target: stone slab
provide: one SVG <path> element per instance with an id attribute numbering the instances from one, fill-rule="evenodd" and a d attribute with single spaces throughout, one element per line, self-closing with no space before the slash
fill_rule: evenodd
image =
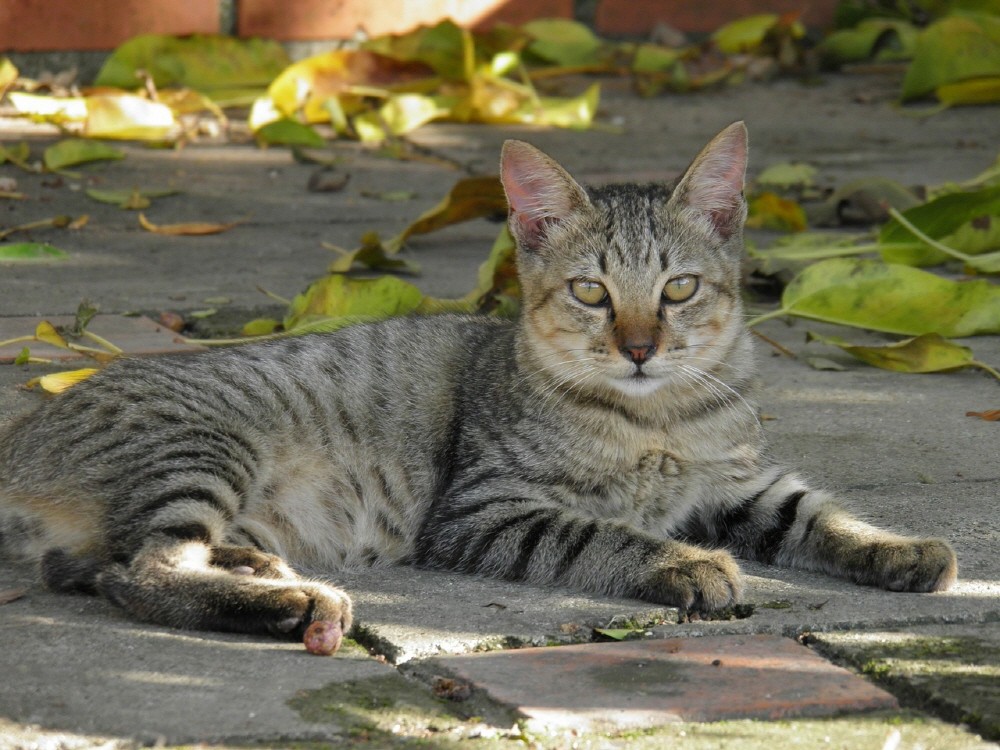
<path id="1" fill-rule="evenodd" d="M 896 694 L 905 705 L 930 711 L 947 720 L 968 725 L 988 739 L 1000 740 L 1000 622 L 963 625 L 910 627 L 899 630 L 812 634 L 809 639 L 815 648 L 840 662 L 849 664 Z"/>
<path id="2" fill-rule="evenodd" d="M 891 695 L 842 668 L 836 666 L 791 639 L 766 635 L 675 639 L 528 649 L 436 659 L 435 664 L 489 694 L 493 699 L 514 708 L 540 727 L 589 729 L 644 728 L 676 721 L 714 721 L 737 718 L 780 719 L 802 716 L 825 716 L 847 711 L 861 711 L 896 707 L 896 700 Z"/>

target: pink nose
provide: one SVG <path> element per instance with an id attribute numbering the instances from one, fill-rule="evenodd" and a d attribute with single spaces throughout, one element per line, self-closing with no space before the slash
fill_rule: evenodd
<path id="1" fill-rule="evenodd" d="M 637 344 L 627 343 L 620 348 L 623 355 L 637 365 L 641 365 L 653 356 L 656 349 L 656 345 L 652 343 L 644 344 Z"/>

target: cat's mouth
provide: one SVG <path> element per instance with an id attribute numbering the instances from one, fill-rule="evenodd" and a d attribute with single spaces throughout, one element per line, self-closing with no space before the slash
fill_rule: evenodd
<path id="1" fill-rule="evenodd" d="M 645 396 L 657 390 L 665 381 L 664 379 L 651 376 L 638 367 L 630 374 L 623 377 L 612 378 L 610 382 L 615 389 L 627 395 L 634 396 Z"/>

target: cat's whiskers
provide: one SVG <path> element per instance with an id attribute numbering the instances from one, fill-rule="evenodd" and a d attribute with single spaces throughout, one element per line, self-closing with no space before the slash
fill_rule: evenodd
<path id="1" fill-rule="evenodd" d="M 702 369 L 692 365 L 680 365 L 682 369 L 690 374 L 697 376 L 700 382 L 708 388 L 710 384 L 706 381 L 709 380 L 729 392 L 741 402 L 758 427 L 762 426 L 756 411 L 750 403 L 739 392 L 723 381 Z M 727 402 L 731 403 L 727 398 Z"/>

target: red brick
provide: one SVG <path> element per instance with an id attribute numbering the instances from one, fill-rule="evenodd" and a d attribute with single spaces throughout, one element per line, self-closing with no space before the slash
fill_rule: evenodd
<path id="1" fill-rule="evenodd" d="M 132 36 L 147 33 L 182 34 L 197 33 L 218 33 L 220 26 L 217 0 L 101 0 L 1 0 L 0 5 L 0 49 L 9 51 L 96 50 L 112 49 Z"/>
<path id="2" fill-rule="evenodd" d="M 836 666 L 791 639 L 766 635 L 669 639 L 528 649 L 439 658 L 437 663 L 456 676 L 487 692 L 492 698 L 518 711 L 547 728 L 649 727 L 673 721 L 711 721 L 742 718 L 777 719 L 801 716 L 826 716 L 844 712 L 897 707 L 894 697 L 846 670 Z"/>
<path id="3" fill-rule="evenodd" d="M 499 21 L 515 24 L 542 17 L 558 17 L 571 18 L 573 14 L 573 0 L 428 0 L 420 3 L 408 0 L 301 0 L 291 3 L 281 0 L 239 0 L 237 26 L 240 36 L 260 36 L 282 40 L 304 40 L 350 38 L 360 29 L 370 36 L 407 32 L 422 25 L 432 25 L 449 17 L 462 26 L 481 28 Z"/>
<path id="4" fill-rule="evenodd" d="M 801 19 L 806 25 L 819 28 L 831 27 L 837 0 L 811 0 L 807 3 L 800 0 L 729 0 L 710 2 L 703 0 L 599 0 L 595 17 L 595 26 L 598 33 L 614 35 L 647 35 L 657 24 L 662 22 L 686 32 L 710 32 L 729 22 L 741 17 L 761 13 L 802 11 Z"/>
<path id="5" fill-rule="evenodd" d="M 95 316 L 88 326 L 88 330 L 106 339 L 129 354 L 153 354 L 202 350 L 203 347 L 184 343 L 181 336 L 145 317 L 128 317 L 108 314 Z M 33 334 L 38 324 L 45 320 L 56 326 L 68 326 L 74 324 L 73 316 L 52 316 L 43 318 L 27 317 L 0 317 L 0 341 Z M 85 360 L 83 355 L 47 344 L 30 342 L 0 347 L 0 363 L 11 363 L 26 345 L 32 356 L 60 361 Z M 82 341 L 84 345 L 95 346 L 91 341 Z"/>

